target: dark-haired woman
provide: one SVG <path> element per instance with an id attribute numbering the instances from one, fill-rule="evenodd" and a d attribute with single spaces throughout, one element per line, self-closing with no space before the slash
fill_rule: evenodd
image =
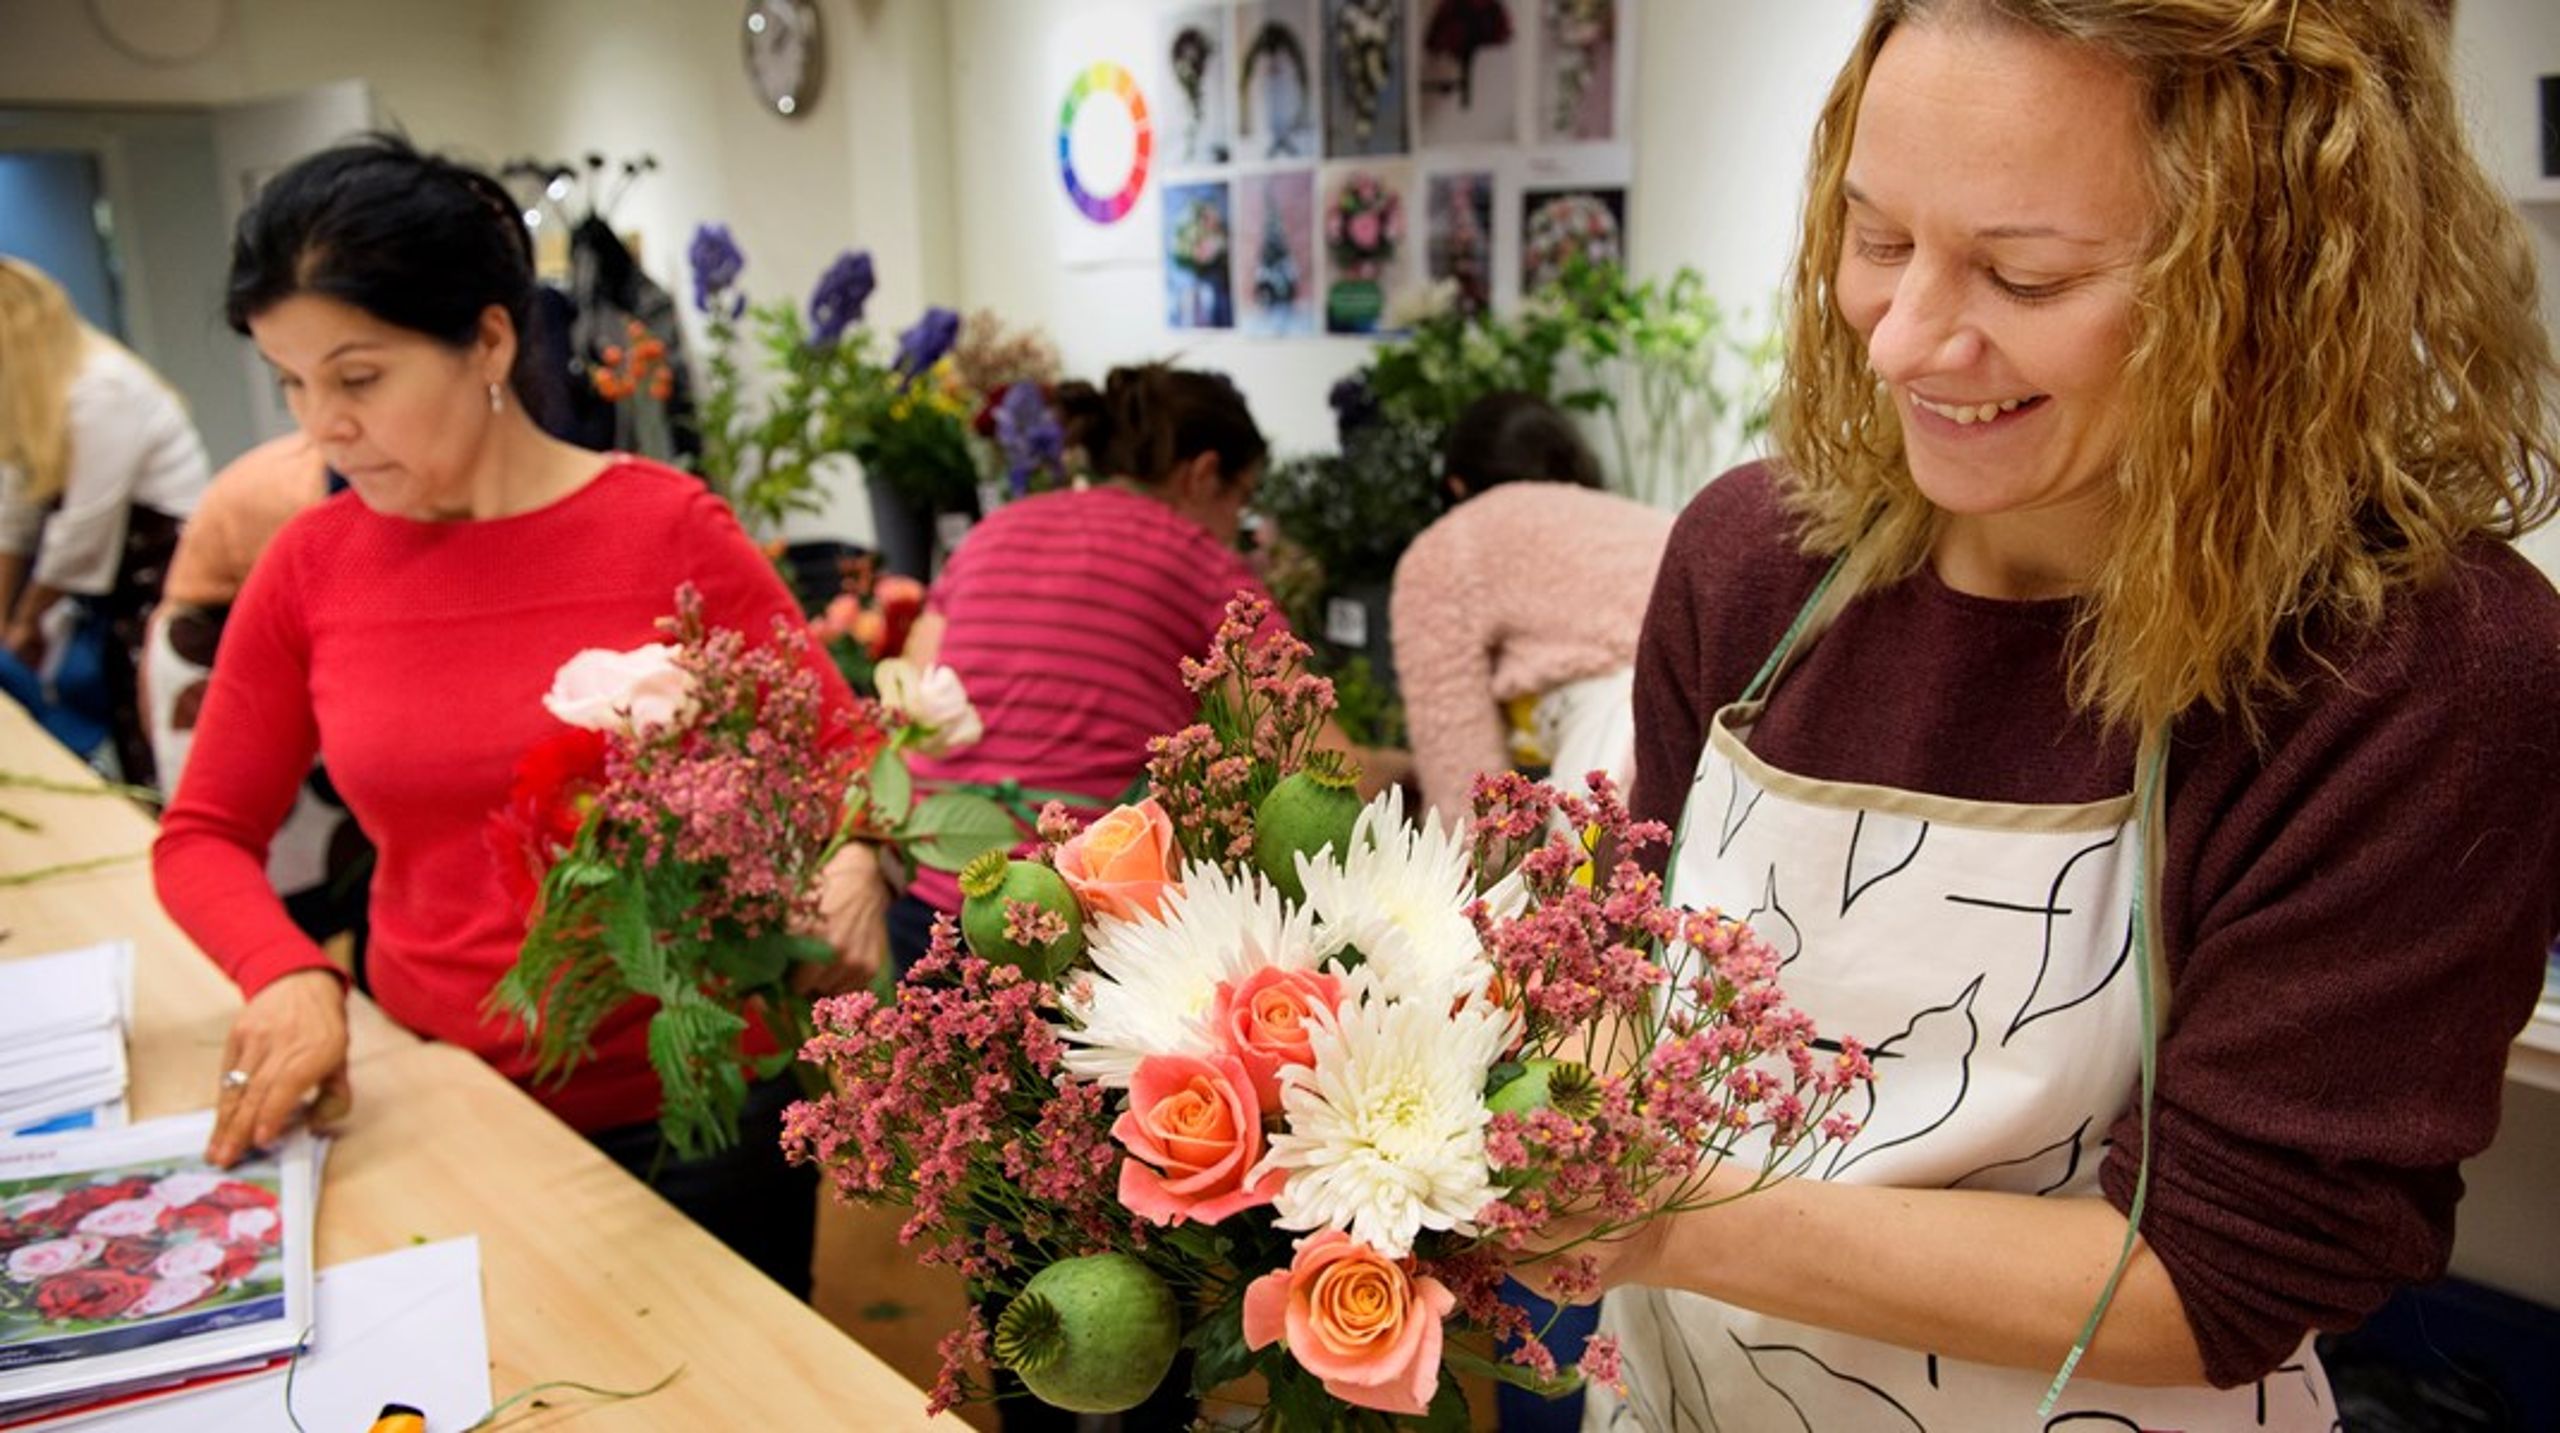
<path id="1" fill-rule="evenodd" d="M 344 980 L 288 916 L 265 876 L 265 849 L 317 751 L 380 854 L 371 900 L 370 991 L 388 1014 L 419 1033 L 473 1050 L 512 1079 L 532 1077 L 520 1028 L 483 1010 L 524 935 L 483 837 L 521 755 L 559 727 L 540 702 L 559 663 L 585 647 L 627 648 L 649 641 L 681 582 L 700 589 L 711 621 L 759 636 L 796 609 L 726 508 L 686 475 L 624 456 L 593 453 L 547 437 L 524 412 L 533 255 L 513 203 L 491 178 L 386 138 L 313 155 L 276 177 L 241 221 L 233 249 L 227 316 L 269 362 L 301 427 L 353 488 L 293 518 L 250 575 L 226 631 L 190 759 L 154 852 L 158 889 L 173 918 L 240 984 L 247 1001 L 228 1039 L 209 1158 L 226 1164 L 277 1135 L 316 1091 L 319 1112 L 335 1118 L 350 1098 Z M 810 1175 L 783 1166 L 777 1146 L 780 1089 L 751 1100 L 746 1137 L 726 1154 L 663 1167 L 658 1190 L 786 1286 L 806 1293 L 814 1202 Z M 654 1157 L 658 1086 L 645 1057 L 645 1010 L 622 1009 L 596 1033 L 597 1055 L 561 1083 L 529 1091 L 628 1167 L 645 1169 Z M 839 986 L 866 979 L 877 957 L 844 931 L 847 960 L 827 974 Z"/>
<path id="2" fill-rule="evenodd" d="M 1565 414 L 1531 394 L 1505 391 L 1481 398 L 1460 416 L 1444 445 L 1443 473 L 1454 507 L 1417 537 L 1397 566 L 1389 607 L 1396 664 L 1423 799 L 1445 820 L 1464 815 L 1472 778 L 1525 763 L 1549 765 L 1559 780 L 1576 782 L 1596 768 L 1626 782 L 1634 749 L 1630 681 L 1640 622 L 1672 522 L 1671 515 L 1602 490 L 1597 463 Z"/>

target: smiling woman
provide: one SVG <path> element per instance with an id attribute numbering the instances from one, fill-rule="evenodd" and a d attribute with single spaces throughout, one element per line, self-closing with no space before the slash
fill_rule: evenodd
<path id="1" fill-rule="evenodd" d="M 552 440 L 526 415 L 534 258 L 514 205 L 488 176 L 381 138 L 315 155 L 274 178 L 241 222 L 233 252 L 228 315 L 273 368 L 302 430 L 354 490 L 302 512 L 277 535 L 246 583 L 228 622 L 188 763 L 154 855 L 164 905 L 247 996 L 228 1043 L 210 1158 L 226 1163 L 276 1136 L 316 1093 L 315 1117 L 343 1117 L 350 1094 L 343 982 L 320 950 L 294 926 L 265 878 L 265 852 L 316 752 L 380 855 L 370 894 L 369 989 L 386 1012 L 416 1031 L 466 1048 L 530 1086 L 536 1065 L 519 1026 L 487 1005 L 527 933 L 485 836 L 523 756 L 559 729 L 541 702 L 557 668 L 584 648 L 630 649 L 650 640 L 687 582 L 701 594 L 706 622 L 762 642 L 799 615 L 791 597 L 724 505 L 685 473 Z M 807 1292 L 815 1180 L 781 1163 L 778 1082 L 750 1095 L 743 1143 L 705 1160 L 658 1159 L 658 1084 L 646 1054 L 647 1010 L 632 1002 L 609 1015 L 594 1035 L 595 1057 L 531 1092 L 786 1287 Z M 820 977 L 829 986 L 866 980 L 883 951 L 867 867 L 825 888 L 843 961 Z M 831 662 L 810 659 L 832 711 L 852 702 Z"/>
<path id="2" fill-rule="evenodd" d="M 1880 0 L 1825 105 L 1814 145 L 1776 433 L 1783 457 L 1710 486 L 1674 528 L 1636 662 L 1637 816 L 1680 825 L 1665 877 L 1676 903 L 1736 910 L 1791 951 L 1787 990 L 1828 1037 L 1864 1040 L 1878 1073 L 1861 1132 L 1840 1155 L 1755 1198 L 1663 1221 L 1614 1250 L 1603 1329 L 1621 1337 L 1626 1385 L 1603 1425 L 1942 1429 L 2076 1424 L 2329 1430 L 2338 1417 L 2310 1335 L 2356 1324 L 2396 1290 L 2445 1268 L 2462 1163 L 2495 1133 L 2505 1047 L 2535 1004 L 2560 892 L 2560 595 L 2506 544 L 2560 504 L 2560 393 L 2521 224 L 2462 145 L 2439 7 L 2419 0 Z"/>

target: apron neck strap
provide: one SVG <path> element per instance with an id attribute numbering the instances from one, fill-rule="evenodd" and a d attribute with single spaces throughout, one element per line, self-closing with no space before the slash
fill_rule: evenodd
<path id="1" fill-rule="evenodd" d="M 2162 834 L 2168 739 L 2164 727 L 2155 726 L 2143 732 L 2136 761 L 2134 831 L 2137 871 L 2131 909 L 2135 972 L 2142 1026 L 2138 1115 L 2140 1152 L 2123 1245 L 2091 1311 L 2037 1409 L 2038 1419 L 2049 1417 L 2102 1324 L 2135 1253 L 2153 1166 L 2153 1126 L 2159 1045 L 2165 1020 L 2168 986 L 2157 899 L 2163 843 Z"/>
<path id="2" fill-rule="evenodd" d="M 1841 581 L 1857 551 L 1854 544 L 1834 558 L 1738 700 L 1746 704 L 1762 698 L 1802 650 L 1827 628 L 1857 590 L 1857 583 Z"/>

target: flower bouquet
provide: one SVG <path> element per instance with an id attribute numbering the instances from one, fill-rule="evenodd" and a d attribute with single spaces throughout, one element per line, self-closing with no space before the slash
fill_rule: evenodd
<path id="1" fill-rule="evenodd" d="M 1852 1132 L 1836 1104 L 1869 1073 L 1855 1044 L 1818 1056 L 1807 1020 L 1783 1005 L 1772 950 L 1725 916 L 1672 909 L 1633 856 L 1664 833 L 1631 818 L 1601 776 L 1587 801 L 1509 777 L 1480 782 L 1464 829 L 1408 824 L 1399 794 L 1360 802 L 1347 764 L 1313 744 L 1332 697 L 1258 599 L 1238 598 L 1207 659 L 1184 664 L 1205 719 L 1151 744 L 1151 795 L 1077 832 L 1058 807 L 1044 814 L 1039 859 L 985 855 L 962 875 L 967 902 L 890 1001 L 865 993 L 821 1003 L 806 1057 L 830 1073 L 834 1090 L 785 1116 L 789 1152 L 825 1166 L 842 1198 L 912 1207 L 900 1237 L 965 1275 L 980 1310 L 946 1340 L 935 1410 L 984 1394 L 980 1374 L 1000 1369 L 1052 1405 L 1092 1413 L 1126 1409 L 1149 1397 L 1185 1353 L 1192 1397 L 1258 1373 L 1270 1399 L 1263 1427 L 1373 1427 L 1400 1416 L 1463 1429 L 1462 1372 L 1555 1394 L 1615 1372 L 1615 1346 L 1597 1339 L 1575 1371 L 1559 1370 L 1527 1316 L 1498 1293 L 1507 1267 L 1542 1260 L 1567 1295 L 1597 1287 L 1591 1242 L 1712 1201 L 1707 1178 L 1728 1155 L 1762 1181 L 1797 1168 Z"/>
<path id="2" fill-rule="evenodd" d="M 778 620 L 772 642 L 751 647 L 740 632 L 709 627 L 692 587 L 680 588 L 665 642 L 626 652 L 586 650 L 563 665 L 544 704 L 564 725 L 521 760 L 506 802 L 492 818 L 489 841 L 528 925 L 517 963 L 491 993 L 490 1009 L 524 1020 L 540 1078 L 561 1078 L 590 1055 L 600 1026 L 636 998 L 653 1001 L 646 1048 L 663 1091 L 662 1132 L 685 1157 L 734 1143 L 750 1071 L 767 1076 L 787 1065 L 810 1029 L 808 1003 L 791 985 L 793 967 L 838 959 L 828 943 L 802 933 L 813 921 L 819 871 L 851 839 L 891 844 L 911 860 L 949 870 L 1017 841 L 1020 828 L 992 801 L 956 792 L 917 796 L 902 753 L 975 740 L 976 716 L 946 670 L 845 715 L 827 707 L 802 628 Z M 783 1043 L 779 1052 L 750 1060 L 742 1053 L 756 1023 Z"/>
<path id="3" fill-rule="evenodd" d="M 1622 262 L 1621 224 L 1603 199 L 1587 193 L 1565 193 L 1544 199 L 1529 213 L 1524 238 L 1524 291 L 1535 294 L 1560 280 L 1577 261 L 1585 265 L 1615 267 Z"/>
<path id="4" fill-rule="evenodd" d="M 1394 258 L 1404 233 L 1401 197 L 1376 174 L 1356 171 L 1344 181 L 1327 213 L 1325 222 L 1328 247 L 1333 261 L 1344 274 L 1374 281 Z"/>

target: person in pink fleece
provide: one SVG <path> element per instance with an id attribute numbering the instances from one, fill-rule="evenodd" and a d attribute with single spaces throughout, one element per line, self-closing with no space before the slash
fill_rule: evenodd
<path id="1" fill-rule="evenodd" d="M 1578 783 L 1591 769 L 1606 769 L 1623 784 L 1632 778 L 1633 731 L 1628 685 L 1642 618 L 1672 523 L 1672 515 L 1602 490 L 1597 462 L 1563 413 L 1533 394 L 1500 391 L 1476 401 L 1454 425 L 1444 448 L 1444 476 L 1456 505 L 1415 539 L 1395 570 L 1390 608 L 1395 660 L 1422 797 L 1445 821 L 1463 815 L 1473 777 L 1515 765 L 1507 709 L 1524 698 L 1535 703 L 1534 734 L 1559 780 Z"/>

